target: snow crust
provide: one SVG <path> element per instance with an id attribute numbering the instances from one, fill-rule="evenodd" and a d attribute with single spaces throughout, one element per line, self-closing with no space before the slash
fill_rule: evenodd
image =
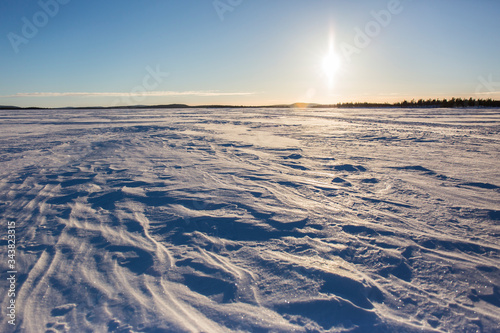
<path id="1" fill-rule="evenodd" d="M 7 271 L 7 221 L 17 222 L 17 326 L 7 324 L 7 297 L 2 298 L 1 332 L 500 332 L 500 166 L 500 110 L 494 109 L 182 109 L 175 110 L 115 109 L 111 110 L 32 110 L 0 111 L 0 192 L 2 273 Z M 4 277 L 0 283 L 2 295 L 8 288 Z"/>

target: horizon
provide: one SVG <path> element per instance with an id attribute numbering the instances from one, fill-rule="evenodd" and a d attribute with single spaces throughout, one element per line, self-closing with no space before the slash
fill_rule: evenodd
<path id="1" fill-rule="evenodd" d="M 309 102 L 304 102 L 284 103 L 268 105 L 258 105 L 230 104 L 199 104 L 195 105 L 186 103 L 146 104 L 104 106 L 100 105 L 78 106 L 46 107 L 32 106 L 0 105 L 0 109 L 6 110 L 11 109 L 99 109 L 122 108 L 214 108 L 316 108 L 320 108 L 365 107 L 369 108 L 384 107 L 406 107 L 406 105 L 413 106 L 417 105 L 422 101 L 425 105 L 422 106 L 436 107 L 436 105 L 447 104 L 446 108 L 453 107 L 465 108 L 476 107 L 482 107 L 486 103 L 493 104 L 495 108 L 500 106 L 500 100 L 490 98 L 486 99 L 463 98 L 450 97 L 452 98 L 434 99 L 420 99 L 402 100 L 394 102 L 369 102 L 365 101 L 353 102 L 343 102 L 328 104 Z M 460 106 L 450 106 L 455 101 L 461 104 Z M 474 104 L 468 104 L 471 99 L 473 100 Z"/>
<path id="2" fill-rule="evenodd" d="M 450 97 L 452 98 L 434 99 L 430 98 L 426 99 L 421 99 L 401 100 L 394 102 L 369 102 L 365 101 L 353 102 L 343 102 L 328 104 L 309 102 L 303 102 L 285 103 L 265 105 L 225 104 L 197 104 L 195 105 L 182 102 L 180 103 L 156 104 L 138 104 L 105 106 L 100 105 L 78 106 L 47 107 L 33 106 L 28 106 L 22 107 L 14 105 L 0 105 L 0 109 L 6 110 L 13 109 L 90 109 L 143 108 L 149 109 L 160 108 L 256 108 L 350 108 L 354 107 L 365 108 L 390 107 L 400 108 L 407 107 L 433 107 L 448 108 L 453 107 L 457 108 L 490 107 L 496 108 L 500 106 L 500 100 L 493 99 L 489 98 L 485 99 L 480 98 L 476 99 L 472 97 L 468 98 L 462 98 Z"/>
<path id="3" fill-rule="evenodd" d="M 500 24 L 496 18 L 500 3 L 486 0 L 474 3 L 447 0 L 443 2 L 400 0 L 346 2 L 321 0 L 310 3 L 295 1 L 267 3 L 261 0 L 251 1 L 162 2 L 153 0 L 147 3 L 109 1 L 105 3 L 90 1 L 83 3 L 67 0 L 42 0 L 24 4 L 8 2 L 0 4 L 0 12 L 4 14 L 0 29 L 2 35 L 0 61 L 0 105 L 45 108 L 184 104 L 199 105 L 286 105 L 293 101 L 312 104 L 365 103 L 394 103 L 414 99 L 500 99 L 500 71 L 496 57 L 500 50 L 499 36 Z"/>

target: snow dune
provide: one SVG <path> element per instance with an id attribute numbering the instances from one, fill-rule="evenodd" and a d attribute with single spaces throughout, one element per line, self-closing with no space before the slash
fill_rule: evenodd
<path id="1" fill-rule="evenodd" d="M 0 111 L 0 192 L 2 272 L 7 272 L 7 221 L 17 222 L 17 325 L 8 325 L 6 315 L 1 315 L 1 332 L 498 332 L 500 328 L 500 167 L 500 111 L 493 109 L 354 109 L 342 110 L 244 109 L 114 110 L 40 110 Z M 3 278 L 0 287 L 4 295 L 9 286 Z M 1 306 L 5 314 L 8 298 L 4 297 Z"/>

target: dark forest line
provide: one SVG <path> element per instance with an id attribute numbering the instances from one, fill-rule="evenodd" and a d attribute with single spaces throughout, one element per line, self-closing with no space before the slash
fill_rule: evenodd
<path id="1" fill-rule="evenodd" d="M 342 108 L 371 107 L 397 107 L 406 108 L 410 107 L 441 108 L 458 108 L 481 107 L 500 107 L 500 101 L 489 99 L 477 99 L 471 98 L 467 99 L 457 98 L 448 99 L 426 99 L 428 100 L 419 99 L 418 101 L 414 99 L 410 101 L 405 100 L 401 102 L 391 103 L 339 103 L 334 106 Z"/>

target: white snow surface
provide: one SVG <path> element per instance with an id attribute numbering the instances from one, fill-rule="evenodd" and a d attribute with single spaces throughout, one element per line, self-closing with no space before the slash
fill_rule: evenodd
<path id="1" fill-rule="evenodd" d="M 477 332 L 500 332 L 500 109 L 236 109 L 0 110 L 0 181 L 2 304 L 0 332 Z M 17 253 L 16 326 L 7 323 L 7 221 L 16 221 Z"/>

